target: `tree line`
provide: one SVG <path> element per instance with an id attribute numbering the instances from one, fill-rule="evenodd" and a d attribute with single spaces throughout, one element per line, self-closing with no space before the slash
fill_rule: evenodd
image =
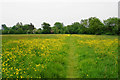
<path id="1" fill-rule="evenodd" d="M 102 23 L 99 18 L 93 17 L 91 17 L 87 19 L 83 19 L 79 22 L 75 22 L 70 25 L 64 26 L 64 24 L 60 22 L 57 22 L 53 25 L 55 26 L 51 26 L 49 23 L 43 22 L 43 24 L 41 24 L 42 28 L 40 28 L 36 29 L 32 23 L 23 25 L 21 22 L 19 22 L 15 25 L 11 27 L 6 26 L 6 24 L 2 24 L 1 27 L 2 25 L 2 34 L 93 34 L 100 35 L 104 34 L 109 35 L 118 35 L 120 31 L 120 18 L 114 17 L 111 18 L 111 17 L 105 20 L 104 19 Z"/>

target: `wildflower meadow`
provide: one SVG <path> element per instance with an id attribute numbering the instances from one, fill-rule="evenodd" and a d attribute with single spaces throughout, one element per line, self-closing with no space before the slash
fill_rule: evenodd
<path id="1" fill-rule="evenodd" d="M 10 34 L 8 35 L 2 35 L 2 77 L 5 78 L 117 78 L 118 76 L 118 36 L 106 35 L 91 35 L 65 34 L 16 34 Z"/>

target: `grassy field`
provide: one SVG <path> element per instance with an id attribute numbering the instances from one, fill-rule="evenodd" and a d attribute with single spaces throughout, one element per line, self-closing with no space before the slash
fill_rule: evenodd
<path id="1" fill-rule="evenodd" d="M 118 57 L 118 36 L 97 35 L 82 35 L 72 34 L 74 35 L 66 34 L 34 34 L 28 35 L 2 35 L 2 77 L 5 78 L 117 78 L 118 76 L 118 61 L 117 63 Z"/>

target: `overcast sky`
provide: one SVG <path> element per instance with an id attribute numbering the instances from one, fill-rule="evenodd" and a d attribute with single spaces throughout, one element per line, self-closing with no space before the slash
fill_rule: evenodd
<path id="1" fill-rule="evenodd" d="M 68 25 L 73 23 L 74 22 L 80 22 L 81 19 L 88 19 L 90 17 L 96 17 L 100 19 L 100 20 L 107 19 L 110 17 L 117 17 L 118 15 L 118 1 L 120 0 L 1 0 L 0 3 L 0 25 L 2 24 L 6 24 L 8 26 L 12 26 L 16 24 L 18 22 L 23 22 L 21 23 L 26 24 L 33 23 L 37 29 L 38 28 L 42 26 L 40 25 L 44 22 L 50 23 L 53 26 L 54 23 L 57 22 L 61 22 L 65 24 L 63 25 Z"/>

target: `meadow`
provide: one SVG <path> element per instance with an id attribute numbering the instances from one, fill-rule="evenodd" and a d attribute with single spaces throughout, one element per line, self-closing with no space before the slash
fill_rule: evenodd
<path id="1" fill-rule="evenodd" d="M 117 78 L 118 76 L 118 36 L 102 35 L 91 35 L 63 34 L 22 34 L 18 35 L 2 35 L 2 77 L 5 78 Z"/>

